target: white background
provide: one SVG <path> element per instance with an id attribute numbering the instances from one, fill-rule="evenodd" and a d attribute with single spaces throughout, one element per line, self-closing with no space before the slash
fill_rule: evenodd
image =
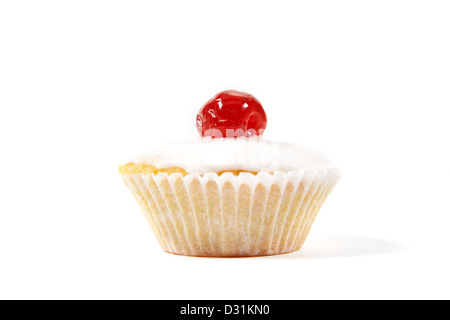
<path id="1" fill-rule="evenodd" d="M 2 1 L 0 5 L 0 170 L 0 298 L 5 299 L 415 299 L 449 298 L 450 190 L 449 148 L 450 68 L 450 3 L 444 1 L 108 1 Z M 337 160 L 345 174 L 324 206 L 302 251 L 274 257 L 230 259 L 181 257 L 162 252 L 139 209 L 118 175 L 118 165 L 140 150 L 169 141 L 196 137 L 195 117 L 202 104 L 219 91 L 233 88 L 254 94 L 263 104 L 269 119 L 265 138 L 300 143 L 318 148 Z"/>

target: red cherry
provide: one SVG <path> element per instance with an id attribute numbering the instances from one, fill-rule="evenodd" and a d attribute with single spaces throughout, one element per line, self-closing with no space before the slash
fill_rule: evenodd
<path id="1" fill-rule="evenodd" d="M 256 98 L 249 94 L 233 90 L 228 90 L 219 93 L 206 103 L 197 115 L 197 128 L 202 136 L 225 137 L 251 136 L 262 134 L 266 127 L 267 121 L 266 115 L 260 103 Z"/>

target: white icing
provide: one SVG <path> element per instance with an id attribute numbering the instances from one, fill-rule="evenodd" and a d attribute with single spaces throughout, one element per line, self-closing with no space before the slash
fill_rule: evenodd
<path id="1" fill-rule="evenodd" d="M 229 170 L 240 170 L 256 172 L 263 171 L 271 172 L 280 171 L 284 172 L 307 169 L 323 169 L 332 167 L 332 163 L 322 154 L 307 148 L 296 145 L 271 141 L 258 137 L 250 138 L 224 138 L 218 139 L 203 138 L 187 141 L 169 143 L 158 149 L 139 155 L 129 162 L 150 164 L 160 169 L 179 167 L 190 173 L 204 174 L 208 172 L 217 172 Z"/>

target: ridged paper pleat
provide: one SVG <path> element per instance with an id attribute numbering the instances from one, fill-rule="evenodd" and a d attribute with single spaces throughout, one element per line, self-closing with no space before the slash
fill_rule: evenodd
<path id="1" fill-rule="evenodd" d="M 276 172 L 272 174 L 263 172 L 257 174 L 243 173 L 236 176 L 231 173 L 220 174 L 210 173 L 201 176 L 197 174 L 189 174 L 183 177 L 179 172 L 169 175 L 164 173 L 154 174 L 141 174 L 124 175 L 124 180 L 130 190 L 134 194 L 160 245 L 165 251 L 178 254 L 200 256 L 253 256 L 286 253 L 298 250 L 303 245 L 318 212 L 340 176 L 339 169 L 332 168 L 325 170 L 303 170 L 288 172 Z"/>

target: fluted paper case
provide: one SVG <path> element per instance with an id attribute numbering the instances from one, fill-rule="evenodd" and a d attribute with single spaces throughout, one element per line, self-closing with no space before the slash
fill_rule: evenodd
<path id="1" fill-rule="evenodd" d="M 124 181 L 137 200 L 162 249 L 170 253 L 194 256 L 227 257 L 272 255 L 293 252 L 301 248 L 322 205 L 340 177 L 340 171 L 336 167 L 319 170 L 302 170 L 286 172 L 277 171 L 273 173 L 261 172 L 255 174 L 243 172 L 238 175 L 227 173 L 219 175 L 215 173 L 183 175 L 179 173 L 168 174 L 164 173 L 152 174 L 141 173 L 123 175 Z"/>

